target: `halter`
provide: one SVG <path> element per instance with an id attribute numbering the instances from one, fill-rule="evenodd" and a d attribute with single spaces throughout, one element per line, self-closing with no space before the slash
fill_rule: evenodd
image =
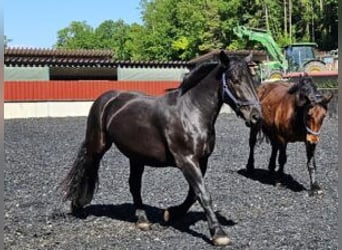
<path id="1" fill-rule="evenodd" d="M 317 132 L 310 129 L 306 124 L 306 116 L 308 115 L 305 115 L 303 122 L 306 130 L 308 134 L 315 135 L 315 136 L 319 136 L 320 134 L 320 130 L 317 131 Z M 314 96 L 317 98 L 322 97 L 321 95 L 317 94 Z M 317 99 L 314 100 L 315 104 L 317 104 Z"/>
<path id="2" fill-rule="evenodd" d="M 306 119 L 307 115 L 306 115 L 302 118 L 304 118 L 303 121 L 305 128 L 308 134 L 315 135 L 315 136 L 319 136 L 320 134 L 320 130 L 316 132 L 316 131 L 311 130 L 306 124 Z"/>
<path id="3" fill-rule="evenodd" d="M 306 131 L 310 134 L 317 136 L 321 135 L 320 134 L 320 131 L 317 131 L 317 132 L 310 129 L 309 127 L 305 126 Z"/>
<path id="4" fill-rule="evenodd" d="M 253 101 L 241 101 L 237 99 L 229 89 L 226 79 L 226 73 L 223 73 L 222 76 L 222 83 L 223 89 L 222 94 L 222 98 L 225 102 L 230 100 L 231 101 L 235 104 L 238 110 L 245 106 L 251 106 L 249 105 L 256 106 L 260 106 L 259 102 Z"/>

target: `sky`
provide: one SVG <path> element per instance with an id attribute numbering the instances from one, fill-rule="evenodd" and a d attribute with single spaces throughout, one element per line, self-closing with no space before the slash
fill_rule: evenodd
<path id="1" fill-rule="evenodd" d="M 8 44 L 9 47 L 34 48 L 52 48 L 57 40 L 57 32 L 62 29 L 68 27 L 72 21 L 84 21 L 95 29 L 100 24 L 106 20 L 112 20 L 116 21 L 121 19 L 130 24 L 136 22 L 142 24 L 139 6 L 140 0 L 99 0 L 95 1 L 91 0 L 8 0 L 3 2 L 4 35 L 11 40 Z"/>

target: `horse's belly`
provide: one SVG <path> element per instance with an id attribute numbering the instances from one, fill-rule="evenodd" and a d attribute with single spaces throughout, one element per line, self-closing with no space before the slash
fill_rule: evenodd
<path id="1" fill-rule="evenodd" d="M 167 151 L 165 143 L 159 133 L 158 129 L 148 119 L 144 119 L 139 121 L 127 119 L 123 120 L 119 119 L 114 119 L 108 129 L 108 132 L 114 143 L 119 149 L 125 155 L 130 158 L 136 158 L 142 161 L 146 161 L 146 165 L 151 165 L 152 163 L 161 165 L 168 164 L 170 160 L 170 156 Z"/>
<path id="2" fill-rule="evenodd" d="M 142 160 L 145 159 L 149 161 L 158 162 L 162 163 L 167 161 L 168 157 L 164 145 L 157 141 L 146 138 L 142 138 L 144 139 L 142 140 L 137 139 L 137 140 L 133 142 L 115 140 L 114 142 L 121 152 L 125 154 L 127 157 L 132 158 L 138 158 Z"/>

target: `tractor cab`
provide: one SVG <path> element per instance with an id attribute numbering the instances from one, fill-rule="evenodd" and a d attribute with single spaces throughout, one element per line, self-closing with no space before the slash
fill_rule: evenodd
<path id="1" fill-rule="evenodd" d="M 287 46 L 286 45 L 284 49 L 285 53 L 285 56 L 288 62 L 288 70 L 290 71 L 297 72 L 302 70 L 311 72 L 314 71 L 322 71 L 322 68 L 324 68 L 324 64 L 320 60 L 316 59 L 315 53 L 315 49 L 318 45 L 315 43 L 310 42 L 306 42 L 304 43 L 295 43 Z"/>

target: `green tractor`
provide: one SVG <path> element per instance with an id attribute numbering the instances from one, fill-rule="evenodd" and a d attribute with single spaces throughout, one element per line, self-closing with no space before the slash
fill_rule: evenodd
<path id="1" fill-rule="evenodd" d="M 258 70 L 261 80 L 275 80 L 283 78 L 283 75 L 290 72 L 299 72 L 304 71 L 309 73 L 312 72 L 318 72 L 326 70 L 326 66 L 324 62 L 316 58 L 315 53 L 316 43 L 308 42 L 290 44 L 284 47 L 284 53 L 282 50 L 277 44 L 270 33 L 265 30 L 248 28 L 242 26 L 238 26 L 233 29 L 234 32 L 239 38 L 248 39 L 248 41 L 255 41 L 260 43 L 264 46 L 268 53 L 268 55 L 271 59 L 258 65 Z"/>

